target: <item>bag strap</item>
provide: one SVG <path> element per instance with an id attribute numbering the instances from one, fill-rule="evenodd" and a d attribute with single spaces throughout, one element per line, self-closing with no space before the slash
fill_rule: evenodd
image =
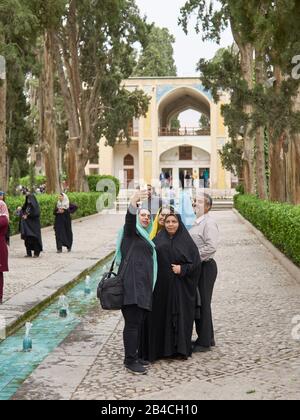
<path id="1" fill-rule="evenodd" d="M 134 241 L 133 241 L 129 249 L 129 251 L 126 257 L 120 274 L 119 275 L 121 278 L 124 274 L 130 259 L 135 243 Z M 111 270 L 110 268 L 110 273 L 112 273 L 114 269 L 115 259 L 114 259 L 112 263 Z"/>

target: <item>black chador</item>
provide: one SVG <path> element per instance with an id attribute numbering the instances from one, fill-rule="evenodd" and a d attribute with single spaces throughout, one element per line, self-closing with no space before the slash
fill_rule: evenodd
<path id="1" fill-rule="evenodd" d="M 56 239 L 56 243 L 58 252 L 61 252 L 63 247 L 66 247 L 70 252 L 73 244 L 73 237 L 71 216 L 69 208 L 70 207 L 68 197 L 64 194 L 61 195 L 65 198 L 62 202 L 58 202 L 57 206 L 54 211 L 55 219 L 54 227 L 55 231 Z"/>
<path id="2" fill-rule="evenodd" d="M 141 357 L 152 362 L 165 357 L 180 356 L 187 359 L 191 354 L 191 342 L 195 312 L 197 291 L 197 283 L 200 273 L 201 265 L 199 252 L 195 244 L 181 220 L 180 216 L 176 215 L 180 223 L 179 228 L 175 236 L 170 237 L 166 230 L 161 231 L 154 241 L 157 250 L 158 258 L 158 277 L 153 296 L 153 301 L 152 312 L 148 316 L 142 332 Z M 181 265 L 181 275 L 174 274 L 172 268 L 172 264 Z"/>
<path id="3" fill-rule="evenodd" d="M 36 198 L 32 193 L 26 197 L 26 200 L 21 212 L 21 220 L 20 224 L 21 238 L 25 241 L 25 245 L 27 252 L 27 256 L 32 256 L 32 251 L 34 251 L 34 255 L 37 257 L 39 256 L 43 249 L 41 233 L 40 214 L 40 208 Z"/>

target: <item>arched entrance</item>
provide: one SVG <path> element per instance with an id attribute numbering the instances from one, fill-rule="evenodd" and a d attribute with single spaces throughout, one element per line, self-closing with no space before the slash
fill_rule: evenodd
<path id="1" fill-rule="evenodd" d="M 159 136 L 169 136 L 173 137 L 184 136 L 210 136 L 210 118 L 211 114 L 210 107 L 210 103 L 203 93 L 191 87 L 179 87 L 170 92 L 169 94 L 163 97 L 158 107 L 159 132 Z M 182 113 L 187 110 L 191 110 L 199 112 L 199 120 L 201 114 L 206 117 L 207 123 L 205 127 L 202 127 L 199 123 L 193 127 L 173 127 L 172 122 Z"/>

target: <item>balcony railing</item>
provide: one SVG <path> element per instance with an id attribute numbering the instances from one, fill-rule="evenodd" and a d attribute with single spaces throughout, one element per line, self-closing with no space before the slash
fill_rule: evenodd
<path id="1" fill-rule="evenodd" d="M 159 136 L 166 137 L 172 137 L 191 136 L 195 136 L 193 137 L 200 136 L 208 136 L 212 135 L 210 129 L 190 128 L 182 128 L 176 129 L 164 128 L 160 128 L 159 131 Z"/>

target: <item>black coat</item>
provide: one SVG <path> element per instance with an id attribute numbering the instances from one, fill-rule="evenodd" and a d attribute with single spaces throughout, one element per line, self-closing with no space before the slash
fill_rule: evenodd
<path id="1" fill-rule="evenodd" d="M 57 240 L 58 243 L 62 246 L 66 247 L 71 250 L 73 243 L 73 241 L 72 224 L 70 212 L 69 210 L 66 210 L 62 213 L 58 213 L 58 209 L 56 207 L 54 211 L 55 219 L 54 228 Z"/>
<path id="2" fill-rule="evenodd" d="M 121 246 L 122 259 L 119 271 L 122 270 L 124 259 L 128 253 L 132 244 L 134 243 L 133 248 L 129 262 L 123 277 L 124 285 L 124 305 L 136 305 L 140 308 L 151 311 L 152 307 L 153 277 L 153 252 L 152 248 L 138 233 L 136 229 L 136 208 L 130 207 L 127 213 L 124 230 L 124 234 Z"/>
<path id="3" fill-rule="evenodd" d="M 44 250 L 43 249 L 41 233 L 40 214 L 40 208 L 36 198 L 33 194 L 27 196 L 24 206 L 22 208 L 21 216 L 27 215 L 27 219 L 21 218 L 20 226 L 21 236 L 22 239 L 25 240 L 29 238 L 34 238 L 35 241 L 40 251 Z"/>
<path id="4" fill-rule="evenodd" d="M 179 217 L 180 221 L 180 226 L 176 235 L 172 239 L 165 230 L 161 231 L 154 241 L 157 250 L 158 260 L 158 277 L 153 296 L 153 304 L 152 311 L 148 316 L 142 332 L 141 343 L 141 357 L 152 362 L 161 358 L 179 355 L 186 357 L 191 356 L 191 343 L 196 304 L 197 288 L 198 279 L 200 275 L 201 265 L 199 251 Z M 172 270 L 172 264 L 181 265 L 182 269 L 181 275 L 174 274 Z"/>

